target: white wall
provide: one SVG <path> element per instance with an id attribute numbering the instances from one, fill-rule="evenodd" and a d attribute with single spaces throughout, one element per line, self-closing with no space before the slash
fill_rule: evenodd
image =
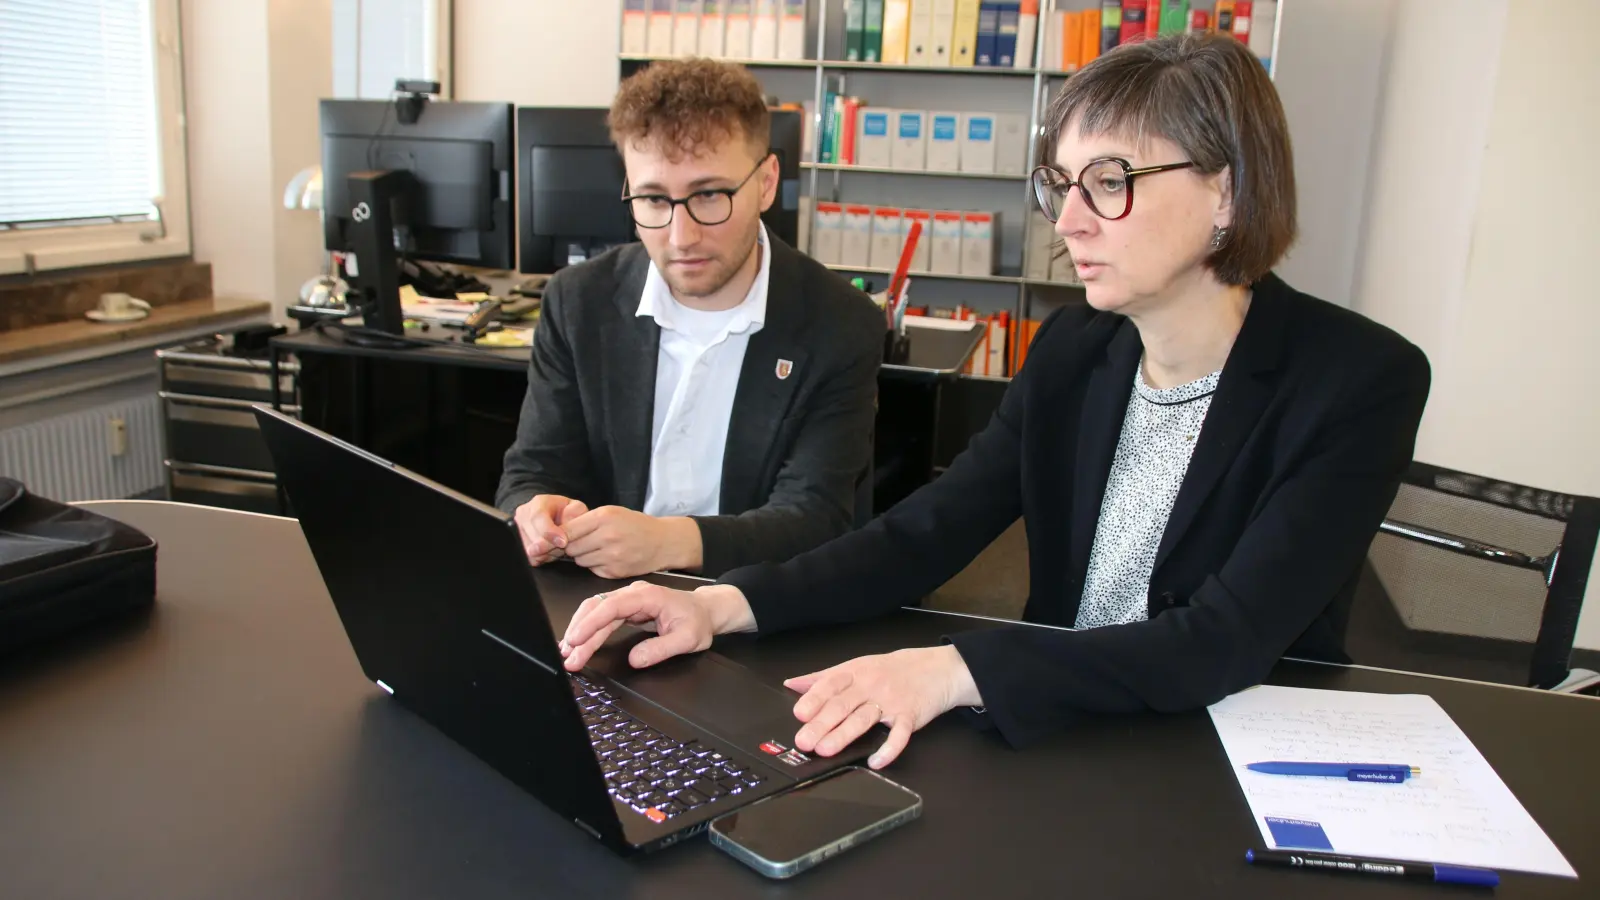
<path id="1" fill-rule="evenodd" d="M 280 308 L 297 301 L 300 285 L 322 271 L 325 258 L 320 218 L 314 211 L 285 209 L 281 201 L 284 189 L 299 170 L 320 163 L 321 146 L 317 100 L 332 94 L 331 0 L 269 0 L 269 52 L 271 131 L 271 171 L 275 274 L 274 303 Z"/>
<path id="2" fill-rule="evenodd" d="M 1501 36 L 1506 20 L 1506 0 L 1463 0 L 1474 8 L 1442 19 L 1420 4 L 1404 4 L 1396 11 L 1379 123 L 1374 139 L 1366 188 L 1368 202 L 1355 275 L 1354 308 L 1404 334 L 1426 352 L 1437 373 L 1447 365 L 1451 334 L 1465 282 L 1472 223 L 1477 210 L 1486 141 L 1500 57 Z M 1440 405 L 1436 382 L 1424 429 Z"/>
<path id="3" fill-rule="evenodd" d="M 620 3 L 613 0 L 454 0 L 453 68 L 456 100 L 503 101 L 526 106 L 609 106 L 619 84 Z"/>
<path id="4" fill-rule="evenodd" d="M 321 271 L 320 220 L 314 212 L 284 210 L 282 193 L 295 172 L 318 161 L 317 100 L 331 93 L 331 0 L 187 0 L 182 4 L 191 208 L 195 259 L 213 264 L 213 290 L 218 296 L 272 301 L 276 315 L 297 298 L 300 283 Z"/>
<path id="5" fill-rule="evenodd" d="M 266 300 L 272 297 L 275 276 L 272 260 L 271 170 L 268 108 L 269 78 L 267 59 L 267 10 L 265 0 L 189 0 L 181 4 L 184 60 L 191 222 L 195 259 L 213 264 L 213 292 L 220 296 Z"/>
<path id="6" fill-rule="evenodd" d="M 1355 308 L 1405 334 L 1429 353 L 1435 380 L 1416 450 L 1419 460 L 1543 488 L 1600 495 L 1600 417 L 1591 394 L 1600 381 L 1600 309 L 1594 301 L 1593 244 L 1600 231 L 1600 174 L 1587 165 L 1600 141 L 1600 59 L 1585 37 L 1600 29 L 1600 4 L 1573 4 L 1559 29 L 1541 28 L 1540 0 L 1463 0 L 1451 16 L 1440 18 L 1424 4 L 1403 4 L 1397 12 L 1381 117 L 1373 147 L 1366 225 L 1356 278 Z M 1595 572 L 1579 631 L 1578 646 L 1600 649 L 1600 575 Z"/>
<path id="7" fill-rule="evenodd" d="M 1429 453 L 1450 452 L 1467 471 L 1491 471 L 1512 481 L 1600 496 L 1600 408 L 1593 395 L 1600 382 L 1600 316 L 1593 265 L 1594 244 L 1600 236 L 1600 173 L 1593 165 L 1600 142 L 1600 60 L 1591 39 L 1600 29 L 1600 3 L 1564 5 L 1560 28 L 1548 29 L 1541 0 L 1513 0 L 1506 28 L 1484 162 L 1484 174 L 1450 363 L 1436 381 L 1437 410 L 1424 436 Z M 1593 574 L 1578 644 L 1600 649 L 1600 578 Z"/>

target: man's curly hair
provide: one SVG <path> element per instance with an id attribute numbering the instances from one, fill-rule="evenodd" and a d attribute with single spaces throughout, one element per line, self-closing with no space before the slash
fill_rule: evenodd
<path id="1" fill-rule="evenodd" d="M 657 61 L 622 82 L 607 117 L 611 136 L 620 151 L 630 145 L 662 150 L 673 161 L 700 153 L 702 149 L 732 138 L 746 139 L 756 154 L 764 154 L 770 142 L 770 115 L 759 82 L 743 66 L 700 58 Z"/>

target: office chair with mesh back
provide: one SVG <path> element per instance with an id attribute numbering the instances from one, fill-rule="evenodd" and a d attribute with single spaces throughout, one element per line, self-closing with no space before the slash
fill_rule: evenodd
<path id="1" fill-rule="evenodd" d="M 1358 589 L 1347 634 L 1347 648 L 1357 663 L 1525 685 L 1567 692 L 1590 692 L 1600 685 L 1600 673 L 1570 667 L 1578 620 L 1600 529 L 1600 498 L 1555 493 L 1414 462 L 1369 552 L 1369 566 Z"/>

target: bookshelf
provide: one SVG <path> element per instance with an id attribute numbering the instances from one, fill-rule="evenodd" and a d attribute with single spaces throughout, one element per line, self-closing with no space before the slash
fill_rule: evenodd
<path id="1" fill-rule="evenodd" d="M 1032 78 L 1039 72 L 1035 68 L 1022 68 L 978 66 L 966 67 L 940 66 L 921 66 L 905 64 L 890 64 L 832 59 L 825 59 L 820 61 L 821 68 L 832 70 L 885 71 L 897 74 L 936 74 L 949 75 L 953 74 L 965 76 L 1015 77 Z"/>
<path id="2" fill-rule="evenodd" d="M 909 274 L 913 280 L 934 280 L 964 282 L 979 284 L 993 284 L 1016 285 L 1025 283 L 1026 279 L 1017 276 L 995 275 L 970 275 L 914 271 Z M 869 274 L 886 276 L 892 275 L 893 270 L 888 268 L 867 266 L 856 266 L 840 264 L 826 264 L 828 269 L 844 273 Z"/>
<path id="3" fill-rule="evenodd" d="M 897 74 L 987 75 L 991 76 L 1032 78 L 1041 70 L 1032 68 L 921 66 L 854 61 L 835 59 L 778 60 L 719 57 L 721 61 L 735 63 L 751 68 L 802 69 L 849 70 L 891 72 Z M 620 54 L 619 62 L 639 64 L 662 60 L 678 58 L 670 55 Z"/>
<path id="4" fill-rule="evenodd" d="M 960 303 L 982 314 L 1006 310 L 1014 320 L 1041 319 L 1060 304 L 1082 296 L 1082 283 L 1027 276 L 1041 271 L 1027 229 L 1034 208 L 1027 175 L 917 170 L 819 162 L 817 140 L 812 138 L 810 151 L 802 160 L 800 194 L 814 206 L 817 201 L 908 208 L 992 211 L 1000 216 L 995 275 L 980 276 L 914 273 L 917 305 L 950 306 Z M 1044 65 L 1026 68 L 925 66 L 845 60 L 844 0 L 808 0 L 806 26 L 806 59 L 727 59 L 749 67 L 780 102 L 811 102 L 814 113 L 807 125 L 812 135 L 820 135 L 824 100 L 829 93 L 867 96 L 875 107 L 1014 114 L 1026 118 L 1029 137 L 1039 133 L 1047 100 L 1072 73 Z M 1032 59 L 1044 63 L 1049 15 L 1056 10 L 1085 10 L 1100 7 L 1099 0 L 1042 0 Z M 663 54 L 619 54 L 623 78 L 655 60 L 676 58 Z M 890 269 L 830 265 L 836 271 L 887 278 Z M 1039 164 L 1036 141 L 1026 139 L 1025 174 Z M 1283 21 L 1281 9 L 1273 28 L 1273 48 Z M 815 214 L 802 225 L 802 237 L 810 233 Z"/>
<path id="5" fill-rule="evenodd" d="M 750 68 L 792 69 L 813 70 L 817 67 L 817 61 L 813 59 L 803 60 L 784 60 L 737 58 L 717 57 L 721 61 L 735 63 Z M 619 54 L 619 62 L 626 64 L 645 64 L 656 61 L 680 58 L 672 55 L 650 54 Z"/>
<path id="6" fill-rule="evenodd" d="M 917 305 L 948 307 L 963 304 L 982 314 L 1003 311 L 1018 320 L 1029 318 L 1034 293 L 1045 291 L 1048 309 L 1060 302 L 1062 293 L 1082 290 L 1068 283 L 1028 278 L 1026 225 L 1032 208 L 1027 174 L 921 170 L 819 162 L 815 138 L 809 152 L 801 161 L 801 194 L 812 202 L 829 201 L 914 208 L 992 211 L 1001 215 L 995 274 L 982 276 L 913 273 Z M 807 28 L 807 60 L 726 59 L 749 67 L 762 80 L 765 90 L 784 102 L 810 101 L 812 110 L 821 111 L 827 93 L 866 95 L 888 107 L 973 112 L 1006 112 L 1027 120 L 1027 135 L 1037 134 L 1050 75 L 1040 68 L 919 66 L 845 60 L 844 0 L 809 0 Z M 830 265 L 837 272 L 871 277 L 879 289 L 893 272 L 885 268 Z M 669 54 L 619 54 L 622 77 Z M 1036 151 L 1029 140 L 1023 173 L 1033 169 Z M 821 135 L 820 111 L 806 124 L 812 135 Z M 1035 38 L 1034 59 L 1041 59 L 1044 41 L 1041 28 Z M 810 223 L 802 223 L 802 234 L 811 232 Z"/>
<path id="7" fill-rule="evenodd" d="M 917 280 L 928 280 L 962 282 L 981 284 L 1024 285 L 1036 287 L 1051 287 L 1069 290 L 1082 288 L 1082 282 L 1071 282 L 1003 275 L 969 275 L 920 271 L 911 271 L 910 276 Z M 893 270 L 881 267 L 826 264 L 827 269 L 843 273 L 870 274 L 884 276 L 892 275 Z"/>
<path id="8" fill-rule="evenodd" d="M 1048 298 L 1040 297 L 1041 289 L 1024 275 L 1028 270 L 1026 230 L 1032 206 L 1027 174 L 1036 164 L 1034 147 L 1027 146 L 1021 175 L 992 172 L 934 171 L 812 162 L 802 170 L 806 196 L 814 199 L 910 208 L 984 210 L 1000 214 L 1000 232 L 994 275 L 965 275 L 913 272 L 913 303 L 933 307 L 967 306 L 981 315 L 1004 311 L 1014 320 L 1028 319 L 1035 304 L 1043 311 L 1059 304 L 1071 285 L 1055 285 Z M 819 5 L 815 48 L 820 48 L 812 105 L 821 111 L 826 93 L 856 94 L 881 107 L 1016 114 L 1026 123 L 1026 135 L 1037 135 L 1047 82 L 1038 68 L 958 67 L 896 65 L 843 61 L 843 0 L 833 0 Z M 833 266 L 839 271 L 868 276 L 879 288 L 892 272 L 884 268 Z M 810 125 L 821 133 L 820 115 Z M 1041 46 L 1036 40 L 1035 60 Z"/>
<path id="9" fill-rule="evenodd" d="M 920 177 L 1011 181 L 1024 182 L 1028 181 L 1028 176 L 1015 174 L 938 171 L 866 166 L 851 164 L 834 164 L 803 161 L 800 165 L 801 170 Z"/>

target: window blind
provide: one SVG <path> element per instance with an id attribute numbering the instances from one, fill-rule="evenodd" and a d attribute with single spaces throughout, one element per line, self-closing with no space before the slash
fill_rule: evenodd
<path id="1" fill-rule="evenodd" d="M 150 0 L 0 0 L 0 225 L 20 228 L 102 221 L 148 219 L 158 214 L 152 200 L 162 193 Z"/>

